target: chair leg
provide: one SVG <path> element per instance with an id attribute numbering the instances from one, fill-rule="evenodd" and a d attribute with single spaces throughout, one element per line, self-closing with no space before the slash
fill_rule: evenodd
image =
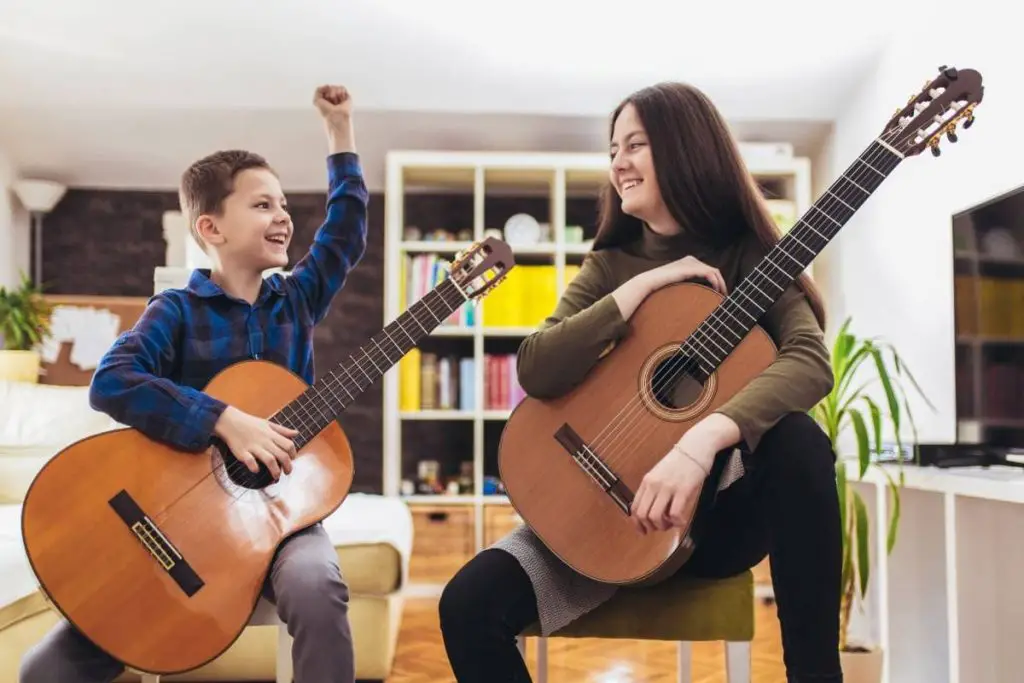
<path id="1" fill-rule="evenodd" d="M 277 627 L 278 631 L 278 640 L 276 660 L 276 683 L 292 683 L 293 679 L 293 665 L 291 649 L 292 641 L 287 629 L 287 625 L 283 623 L 279 623 Z"/>
<path id="2" fill-rule="evenodd" d="M 725 642 L 725 654 L 726 676 L 727 683 L 751 683 L 751 642 L 740 641 L 742 642 Z"/>
<path id="3" fill-rule="evenodd" d="M 546 637 L 537 637 L 537 683 L 547 683 L 547 639 Z"/>
<path id="4" fill-rule="evenodd" d="M 526 637 L 521 635 L 516 637 L 517 648 L 520 654 L 525 662 L 526 654 Z"/>
<path id="5" fill-rule="evenodd" d="M 161 677 L 158 675 L 143 673 L 141 676 L 140 683 L 159 683 Z"/>
<path id="6" fill-rule="evenodd" d="M 690 683 L 691 679 L 692 661 L 691 643 L 687 641 L 679 641 L 677 645 L 677 679 L 678 683 Z"/>

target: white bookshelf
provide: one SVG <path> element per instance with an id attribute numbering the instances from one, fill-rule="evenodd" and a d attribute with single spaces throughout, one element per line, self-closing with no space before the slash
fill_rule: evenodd
<path id="1" fill-rule="evenodd" d="M 593 212 L 584 226 L 597 224 L 597 190 L 607 181 L 609 160 L 606 154 L 412 151 L 393 151 L 387 155 L 385 198 L 385 325 L 396 318 L 407 305 L 401 282 L 402 261 L 406 254 L 436 253 L 452 260 L 456 252 L 485 237 L 485 230 L 503 228 L 484 213 L 488 196 L 546 196 L 549 202 L 550 241 L 532 245 L 512 245 L 518 264 L 547 262 L 554 265 L 557 295 L 561 296 L 566 265 L 581 263 L 590 246 L 566 241 L 567 198 L 585 194 L 593 198 Z M 389 372 L 383 379 L 383 490 L 386 495 L 401 496 L 403 427 L 411 423 L 429 421 L 439 429 L 466 429 L 469 422 L 472 433 L 473 494 L 404 495 L 410 505 L 467 505 L 475 508 L 475 543 L 477 551 L 484 546 L 483 514 L 485 505 L 508 503 L 503 495 L 482 495 L 485 471 L 485 425 L 506 420 L 510 411 L 484 411 L 484 354 L 488 341 L 502 339 L 507 342 L 527 336 L 534 328 L 485 328 L 480 325 L 487 297 L 475 303 L 478 325 L 464 328 L 440 327 L 430 337 L 464 338 L 473 357 L 476 407 L 471 410 L 438 410 L 407 412 L 400 411 L 400 372 Z M 404 239 L 406 197 L 419 192 L 460 194 L 472 198 L 471 239 L 448 242 Z M 796 219 L 809 208 L 811 180 L 809 160 L 766 150 L 768 146 L 744 146 L 744 157 L 749 168 L 779 198 L 793 202 Z M 416 466 L 407 464 L 404 471 L 414 471 Z"/>

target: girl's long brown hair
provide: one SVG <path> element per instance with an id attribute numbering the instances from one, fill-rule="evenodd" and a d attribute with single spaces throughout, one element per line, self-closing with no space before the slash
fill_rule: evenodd
<path id="1" fill-rule="evenodd" d="M 746 168 L 734 139 L 719 111 L 700 89 L 684 83 L 660 83 L 635 92 L 620 103 L 611 116 L 609 139 L 619 115 L 626 105 L 632 104 L 646 132 L 661 195 L 673 219 L 688 232 L 712 245 L 727 246 L 751 231 L 768 251 L 777 244 L 781 235 L 753 178 Z M 630 243 L 642 237 L 641 220 L 623 213 L 620 199 L 610 181 L 601 192 L 598 229 L 593 249 L 597 250 Z M 820 326 L 825 329 L 826 317 L 820 293 L 804 272 L 794 282 L 805 294 Z"/>

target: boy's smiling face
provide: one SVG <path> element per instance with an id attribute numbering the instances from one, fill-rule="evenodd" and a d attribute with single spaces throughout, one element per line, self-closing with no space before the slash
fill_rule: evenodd
<path id="1" fill-rule="evenodd" d="M 286 266 L 288 262 L 287 249 L 293 233 L 293 224 L 287 209 L 287 202 L 277 176 L 270 170 L 263 168 L 249 168 L 235 175 L 233 191 L 223 200 L 220 215 L 202 215 L 199 220 L 200 233 L 209 247 L 215 251 L 223 267 L 244 269 L 256 272 Z"/>

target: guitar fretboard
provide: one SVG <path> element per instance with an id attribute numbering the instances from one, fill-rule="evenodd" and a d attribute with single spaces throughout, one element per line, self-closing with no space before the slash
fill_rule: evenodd
<path id="1" fill-rule="evenodd" d="M 735 287 L 715 310 L 681 346 L 680 351 L 690 358 L 691 374 L 702 381 L 707 379 L 793 282 L 828 244 L 903 159 L 894 150 L 876 140 L 835 181 L 746 277 Z"/>
<path id="2" fill-rule="evenodd" d="M 301 448 L 314 438 L 366 390 L 377 381 L 466 301 L 462 292 L 449 277 L 411 306 L 344 361 L 319 379 L 275 415 L 274 420 L 299 432 L 299 436 L 294 439 L 297 448 Z"/>

